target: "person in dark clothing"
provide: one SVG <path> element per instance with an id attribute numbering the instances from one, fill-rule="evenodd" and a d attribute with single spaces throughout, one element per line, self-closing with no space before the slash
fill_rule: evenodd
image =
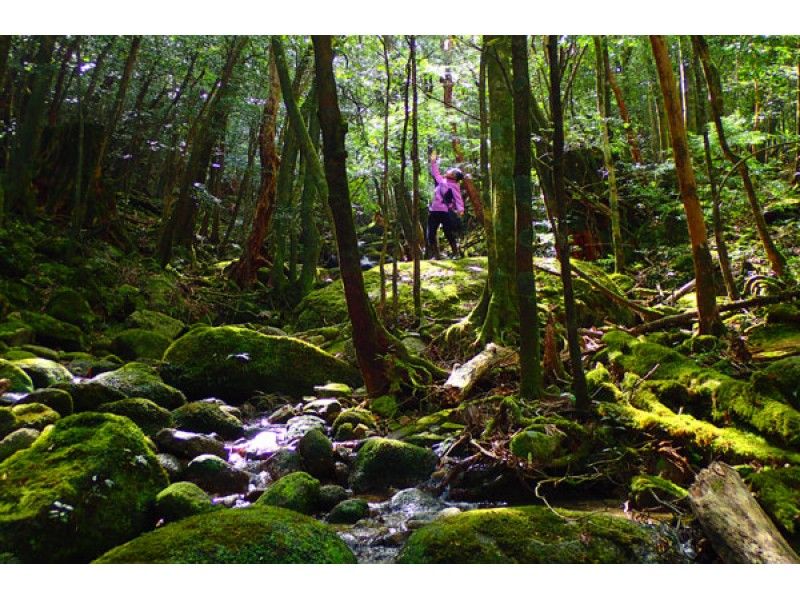
<path id="1" fill-rule="evenodd" d="M 428 222 L 426 242 L 426 259 L 441 259 L 438 244 L 437 235 L 439 227 L 441 226 L 450 245 L 454 256 L 461 257 L 457 235 L 460 224 L 460 218 L 464 212 L 464 202 L 461 194 L 460 183 L 465 177 L 459 168 L 448 169 L 444 175 L 440 174 L 436 152 L 432 152 L 431 157 L 431 173 L 436 183 L 432 200 L 429 206 Z"/>

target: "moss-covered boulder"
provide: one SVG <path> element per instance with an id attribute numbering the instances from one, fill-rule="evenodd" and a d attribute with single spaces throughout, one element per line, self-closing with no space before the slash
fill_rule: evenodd
<path id="1" fill-rule="evenodd" d="M 586 375 L 587 389 L 591 400 L 603 402 L 620 400 L 622 393 L 611 380 L 610 373 L 603 364 L 598 363 L 594 369 L 588 371 Z"/>
<path id="2" fill-rule="evenodd" d="M 110 372 L 121 367 L 124 363 L 121 359 L 114 355 L 106 355 L 103 357 L 96 357 L 84 352 L 62 352 L 60 355 L 60 361 L 64 362 L 65 366 L 74 376 L 79 376 L 85 378 L 90 378 L 102 373 Z"/>
<path id="3" fill-rule="evenodd" d="M 130 398 L 104 404 L 98 407 L 96 411 L 111 413 L 129 418 L 148 436 L 155 436 L 160 430 L 173 427 L 173 418 L 171 413 L 148 399 L 140 398 Z"/>
<path id="4" fill-rule="evenodd" d="M 35 333 L 32 327 L 17 318 L 13 318 L 0 324 L 0 341 L 10 346 L 18 346 L 33 342 L 35 337 Z"/>
<path id="5" fill-rule="evenodd" d="M 331 511 L 327 517 L 328 523 L 345 524 L 353 524 L 362 519 L 369 516 L 369 504 L 364 499 L 348 499 L 337 504 Z"/>
<path id="6" fill-rule="evenodd" d="M 297 450 L 301 458 L 303 469 L 318 479 L 327 479 L 332 477 L 334 472 L 334 456 L 333 445 L 321 429 L 315 428 L 307 432 L 300 440 L 298 444 Z"/>
<path id="7" fill-rule="evenodd" d="M 0 438 L 2 438 L 14 431 L 20 427 L 18 420 L 11 407 L 0 407 Z"/>
<path id="8" fill-rule="evenodd" d="M 40 435 L 40 431 L 32 428 L 20 428 L 9 434 L 0 440 L 0 461 L 2 461 L 19 451 L 30 447 Z"/>
<path id="9" fill-rule="evenodd" d="M 167 478 L 143 433 L 127 419 L 110 414 L 86 413 L 63 418 L 48 432 L 41 435 L 30 448 L 16 453 L 0 464 L 0 552 L 11 552 L 25 563 L 73 563 L 86 562 L 145 531 L 151 519 L 151 510 L 157 493 L 167 485 Z"/>
<path id="10" fill-rule="evenodd" d="M 100 405 L 121 400 L 127 398 L 126 394 L 109 386 L 93 380 L 82 380 L 77 382 L 60 383 L 51 388 L 64 391 L 70 395 L 72 399 L 74 411 L 77 412 L 95 411 Z"/>
<path id="11" fill-rule="evenodd" d="M 767 468 L 751 475 L 747 479 L 756 493 L 757 500 L 785 534 L 796 550 L 800 548 L 800 466 L 779 468 Z"/>
<path id="12" fill-rule="evenodd" d="M 68 351 L 84 351 L 87 346 L 87 341 L 81 329 L 74 325 L 60 320 L 46 314 L 31 312 L 22 312 L 22 319 L 26 325 L 33 329 L 36 342 L 43 345 Z"/>
<path id="13" fill-rule="evenodd" d="M 9 380 L 10 385 L 7 389 L 8 392 L 31 392 L 34 388 L 33 382 L 28 374 L 27 374 L 19 367 L 12 362 L 4 359 L 0 359 L 0 379 L 5 379 Z"/>
<path id="14" fill-rule="evenodd" d="M 61 417 L 57 412 L 43 404 L 32 403 L 26 404 L 17 404 L 12 407 L 12 411 L 17 421 L 16 427 L 20 428 L 24 427 L 31 428 L 41 431 L 50 425 L 58 421 Z"/>
<path id="15" fill-rule="evenodd" d="M 184 328 L 185 324 L 181 321 L 159 312 L 143 309 L 139 309 L 130 314 L 126 320 L 126 324 L 130 327 L 154 332 L 170 339 L 175 338 Z"/>
<path id="16" fill-rule="evenodd" d="M 800 450 L 800 412 L 788 405 L 783 397 L 777 393 L 759 392 L 751 382 L 729 380 L 721 384 L 716 391 L 714 410 L 717 419 L 723 420 L 732 417 L 751 426 L 760 433 L 784 445 Z"/>
<path id="17" fill-rule="evenodd" d="M 131 362 L 118 369 L 95 376 L 92 381 L 122 393 L 127 397 L 138 397 L 147 398 L 165 409 L 172 410 L 186 404 L 186 399 L 181 391 L 163 382 L 158 373 L 153 367 L 137 362 Z"/>
<path id="18" fill-rule="evenodd" d="M 216 403 L 200 401 L 201 402 L 192 402 L 180 407 L 173 412 L 175 426 L 180 429 L 200 433 L 217 433 L 222 439 L 233 440 L 238 439 L 243 435 L 244 429 L 241 421 Z"/>
<path id="19" fill-rule="evenodd" d="M 320 482 L 305 472 L 296 472 L 287 475 L 270 485 L 267 489 L 258 499 L 255 504 L 266 506 L 280 507 L 309 515 L 314 513 L 319 509 L 320 495 Z"/>
<path id="20" fill-rule="evenodd" d="M 156 517 L 167 522 L 172 522 L 212 510 L 214 506 L 209 496 L 198 486 L 190 482 L 177 482 L 170 485 L 159 493 L 156 497 L 156 504 L 155 509 Z"/>
<path id="21" fill-rule="evenodd" d="M 35 390 L 17 401 L 16 405 L 32 403 L 37 403 L 45 405 L 57 412 L 60 416 L 65 417 L 72 414 L 74 410 L 72 397 L 69 393 L 61 389 L 55 388 L 44 388 Z"/>
<path id="22" fill-rule="evenodd" d="M 196 457 L 189 463 L 185 472 L 185 480 L 192 482 L 206 491 L 213 494 L 226 495 L 243 493 L 248 490 L 249 476 L 246 472 L 236 469 L 226 461 L 218 456 L 208 454 Z"/>
<path id="23" fill-rule="evenodd" d="M 338 381 L 356 386 L 360 385 L 360 375 L 355 369 L 312 345 L 290 337 L 268 336 L 243 327 L 226 326 L 222 327 L 199 327 L 175 341 L 165 353 L 163 359 L 167 364 L 162 371 L 166 381 L 182 390 L 192 399 L 213 396 L 235 404 L 244 402 L 256 392 L 282 392 L 296 397 L 311 393 L 314 386 L 331 381 Z"/>
<path id="24" fill-rule="evenodd" d="M 167 525 L 110 551 L 94 562 L 101 563 L 225 564 L 313 564 L 356 563 L 353 553 L 331 528 L 304 515 L 281 508 L 254 506 L 248 508 L 216 511 L 195 516 Z"/>
<path id="25" fill-rule="evenodd" d="M 34 357 L 35 358 L 22 359 L 14 361 L 13 364 L 23 370 L 31 379 L 35 388 L 45 388 L 60 383 L 72 381 L 73 376 L 64 366 L 58 363 L 47 359 Z"/>
<path id="26" fill-rule="evenodd" d="M 364 409 L 354 408 L 350 408 L 344 410 L 337 416 L 332 425 L 332 431 L 336 440 L 347 440 L 353 437 L 342 433 L 343 427 L 349 425 L 348 430 L 352 431 L 356 426 L 361 425 L 365 426 L 370 430 L 374 430 L 378 427 L 375 419 L 371 412 Z"/>
<path id="27" fill-rule="evenodd" d="M 342 486 L 334 484 L 328 484 L 320 486 L 320 491 L 319 506 L 322 511 L 329 511 L 341 502 L 348 499 L 349 495 L 348 491 Z"/>
<path id="28" fill-rule="evenodd" d="M 59 361 L 59 351 L 38 345 L 28 344 L 20 345 L 19 349 L 32 353 L 35 357 L 39 357 L 53 361 Z"/>
<path id="29" fill-rule="evenodd" d="M 435 453 L 431 450 L 400 441 L 382 438 L 373 438 L 366 441 L 363 446 L 359 449 L 350 479 L 351 484 L 355 492 L 383 491 L 392 487 L 400 489 L 414 486 L 426 480 L 434 471 L 437 461 Z"/>
<path id="30" fill-rule="evenodd" d="M 564 469 L 587 456 L 591 450 L 593 444 L 591 434 L 585 427 L 578 423 L 568 419 L 555 416 L 539 416 L 529 420 L 526 428 L 513 436 L 510 445 L 511 452 L 517 457 L 528 461 L 539 467 L 549 469 Z"/>
<path id="31" fill-rule="evenodd" d="M 136 329 L 130 329 L 122 332 L 115 336 L 111 344 L 111 350 L 117 355 L 126 360 L 137 360 L 141 359 L 156 360 L 160 360 L 164 352 L 170 344 L 170 339 L 162 334 L 148 330 Z"/>
<path id="32" fill-rule="evenodd" d="M 95 317 L 86 299 L 79 293 L 73 289 L 67 288 L 62 288 L 51 295 L 46 307 L 46 313 L 51 316 L 57 319 L 77 326 L 85 330 L 91 327 Z"/>
<path id="33" fill-rule="evenodd" d="M 474 510 L 436 520 L 413 533 L 398 558 L 399 563 L 433 564 L 457 563 L 464 564 L 482 563 L 507 564 L 525 563 L 534 564 L 686 563 L 679 550 L 679 543 L 669 533 L 658 528 L 607 514 L 571 512 L 559 509 L 557 513 L 543 506 Z"/>
<path id="34" fill-rule="evenodd" d="M 209 454 L 218 456 L 223 459 L 227 459 L 227 451 L 222 441 L 208 435 L 173 429 L 166 428 L 159 431 L 154 439 L 160 451 L 172 454 L 182 458 L 190 460 L 201 455 Z"/>

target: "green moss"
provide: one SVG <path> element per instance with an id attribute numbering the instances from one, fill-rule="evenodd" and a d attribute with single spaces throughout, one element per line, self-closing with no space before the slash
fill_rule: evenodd
<path id="1" fill-rule="evenodd" d="M 181 389 L 192 399 L 214 396 L 233 403 L 242 403 L 257 392 L 282 392 L 296 397 L 310 394 L 315 386 L 331 381 L 337 381 L 360 386 L 360 375 L 355 369 L 308 343 L 289 337 L 269 336 L 238 326 L 197 328 L 175 341 L 163 355 L 167 364 L 162 370 L 165 380 Z"/>
<path id="2" fill-rule="evenodd" d="M 69 288 L 62 288 L 57 291 L 51 296 L 46 308 L 47 314 L 57 319 L 77 326 L 85 330 L 90 328 L 94 319 L 94 315 L 87 301 L 81 294 L 74 290 Z"/>
<path id="3" fill-rule="evenodd" d="M 40 435 L 40 431 L 30 428 L 20 428 L 9 434 L 0 440 L 0 461 L 3 461 L 15 453 L 31 446 Z"/>
<path id="4" fill-rule="evenodd" d="M 11 408 L 12 407 L 0 407 L 0 438 L 2 438 L 19 428 L 18 421 Z"/>
<path id="5" fill-rule="evenodd" d="M 134 311 L 127 319 L 126 323 L 132 328 L 152 331 L 170 339 L 175 338 L 184 328 L 185 324 L 181 321 L 159 312 L 143 309 Z"/>
<path id="6" fill-rule="evenodd" d="M 42 434 L 30 448 L 16 453 L 0 464 L 0 523 L 0 551 L 12 552 L 25 562 L 40 563 L 86 562 L 114 546 L 131 539 L 146 529 L 156 494 L 167 485 L 167 478 L 143 433 L 128 420 L 111 414 L 86 413 L 71 416 L 58 421 L 50 432 Z"/>
<path id="7" fill-rule="evenodd" d="M 621 394 L 619 390 L 611 381 L 610 374 L 603 364 L 597 364 L 595 368 L 586 373 L 587 386 L 590 398 L 595 401 L 605 402 L 606 401 L 615 401 L 620 400 Z"/>
<path id="8" fill-rule="evenodd" d="M 354 524 L 360 520 L 369 516 L 370 509 L 367 501 L 360 499 L 348 499 L 339 503 L 332 509 L 327 518 L 328 523 L 341 524 Z"/>
<path id="9" fill-rule="evenodd" d="M 129 418 L 148 436 L 153 436 L 162 429 L 173 427 L 173 418 L 171 413 L 148 399 L 140 398 L 130 398 L 101 405 L 97 408 L 98 412 L 111 413 Z"/>
<path id="10" fill-rule="evenodd" d="M 800 329 L 795 323 L 790 324 L 765 324 L 749 332 L 747 340 L 748 347 L 755 360 L 764 360 L 785 357 L 800 353 Z"/>
<path id="11" fill-rule="evenodd" d="M 16 428 L 31 428 L 41 431 L 48 426 L 58 421 L 61 417 L 57 412 L 43 404 L 34 403 L 18 404 L 11 408 L 17 420 Z"/>
<path id="12" fill-rule="evenodd" d="M 110 551 L 94 562 L 103 563 L 226 564 L 230 563 L 253 564 L 298 564 L 355 563 L 355 557 L 345 543 L 327 526 L 304 515 L 280 508 L 252 506 L 248 508 L 217 511 L 194 516 L 165 526 Z"/>
<path id="13" fill-rule="evenodd" d="M 270 485 L 267 489 L 258 499 L 255 504 L 262 506 L 280 507 L 309 515 L 314 513 L 319 509 L 320 501 L 320 482 L 305 472 L 296 472 L 287 475 Z"/>
<path id="14" fill-rule="evenodd" d="M 34 358 L 22 359 L 12 362 L 18 367 L 24 371 L 30 376 L 35 388 L 46 388 L 62 382 L 70 382 L 74 376 L 62 365 L 56 362 L 44 358 L 32 357 Z"/>
<path id="15" fill-rule="evenodd" d="M 95 376 L 92 381 L 122 393 L 127 397 L 140 397 L 149 399 L 161 407 L 171 410 L 186 404 L 186 399 L 182 392 L 175 388 L 164 383 L 155 369 L 145 364 L 135 362 L 131 362 L 118 369 Z"/>
<path id="16" fill-rule="evenodd" d="M 511 440 L 510 447 L 511 453 L 518 457 L 537 464 L 546 464 L 550 461 L 558 454 L 561 447 L 561 438 L 557 435 L 551 435 L 541 432 L 533 430 L 525 430 L 514 435 Z"/>
<path id="17" fill-rule="evenodd" d="M 86 339 L 80 328 L 76 326 L 44 314 L 32 312 L 22 312 L 22 319 L 34 332 L 36 342 L 52 348 L 57 348 L 69 351 L 83 351 L 87 345 Z"/>
<path id="18" fill-rule="evenodd" d="M 538 416 L 529 420 L 527 427 L 522 431 L 513 436 L 510 447 L 512 453 L 519 458 L 531 461 L 541 467 L 552 469 L 559 469 L 564 468 L 586 456 L 590 452 L 593 443 L 591 435 L 587 429 L 577 422 L 556 416 Z"/>
<path id="19" fill-rule="evenodd" d="M 213 454 L 202 454 L 191 460 L 186 468 L 184 479 L 196 484 L 208 492 L 223 495 L 237 494 L 247 492 L 249 483 L 249 475 L 244 471 L 236 469 L 225 460 Z"/>
<path id="20" fill-rule="evenodd" d="M 0 359 L 0 379 L 9 379 L 10 385 L 7 392 L 28 392 L 32 391 L 34 387 L 33 382 L 28 374 L 12 362 L 4 359 Z"/>
<path id="21" fill-rule="evenodd" d="M 688 491 L 674 483 L 659 476 L 647 475 L 638 475 L 632 479 L 630 487 L 631 493 L 635 500 L 639 501 L 644 497 L 652 492 L 656 494 L 661 500 L 669 500 L 682 499 L 688 497 Z"/>
<path id="22" fill-rule="evenodd" d="M 239 419 L 222 409 L 219 404 L 208 402 L 192 402 L 176 409 L 173 413 L 175 424 L 177 428 L 193 432 L 206 433 L 216 433 L 224 439 L 232 440 L 240 438 L 243 434 L 243 426 Z"/>
<path id="23" fill-rule="evenodd" d="M 335 437 L 339 439 L 341 435 L 341 430 L 342 426 L 348 424 L 354 428 L 360 424 L 365 426 L 371 430 L 377 429 L 377 424 L 372 413 L 366 410 L 357 408 L 344 409 L 337 417 L 332 425 L 332 431 Z"/>
<path id="24" fill-rule="evenodd" d="M 761 505 L 784 532 L 788 534 L 795 548 L 800 547 L 800 466 L 772 469 L 765 469 L 748 477 L 748 481 L 756 492 L 756 497 Z"/>
<path id="25" fill-rule="evenodd" d="M 8 345 L 13 346 L 24 345 L 33 341 L 35 334 L 33 328 L 18 319 L 11 319 L 0 324 L 0 341 Z"/>
<path id="26" fill-rule="evenodd" d="M 672 563 L 685 562 L 678 550 L 677 542 L 656 528 L 606 514 L 573 512 L 560 509 L 556 512 L 541 506 L 476 510 L 437 520 L 414 532 L 400 554 L 397 562 L 424 564 L 520 563 L 541 564 L 569 563 L 578 564 L 663 562 Z"/>
<path id="27" fill-rule="evenodd" d="M 27 351 L 16 349 L 12 349 L 7 351 L 3 354 L 3 358 L 10 361 L 18 361 L 18 360 L 34 358 L 36 357 L 36 355 Z"/>
<path id="28" fill-rule="evenodd" d="M 168 523 L 213 510 L 214 506 L 209 496 L 198 486 L 190 482 L 177 482 L 170 485 L 159 493 L 156 497 L 155 511 L 158 518 Z"/>
<path id="29" fill-rule="evenodd" d="M 39 403 L 47 406 L 55 411 L 63 417 L 65 417 L 72 414 L 74 409 L 71 395 L 67 392 L 61 389 L 53 388 L 35 390 L 18 401 L 17 405 L 28 403 Z"/>
<path id="30" fill-rule="evenodd" d="M 757 392 L 751 382 L 731 380 L 721 384 L 716 393 L 715 415 L 717 419 L 724 420 L 731 416 L 750 425 L 760 433 L 792 448 L 800 448 L 800 412 L 785 403 L 783 397 L 775 393 L 768 394 Z"/>
<path id="31" fill-rule="evenodd" d="M 334 470 L 334 453 L 332 443 L 320 429 L 315 428 L 308 431 L 300 440 L 298 444 L 297 451 L 301 458 L 303 469 L 315 477 L 322 479 L 332 477 Z"/>
<path id="32" fill-rule="evenodd" d="M 59 357 L 59 352 L 55 350 L 37 345 L 25 344 L 20 347 L 20 349 L 27 351 L 33 354 L 34 356 L 39 357 L 53 361 L 58 361 Z"/>
<path id="33" fill-rule="evenodd" d="M 120 391 L 95 381 L 89 380 L 84 381 L 57 384 L 53 388 L 67 392 L 71 397 L 73 402 L 74 412 L 80 412 L 93 411 L 103 404 L 121 400 L 126 398 L 126 395 Z"/>
<path id="34" fill-rule="evenodd" d="M 353 490 L 357 492 L 384 491 L 392 487 L 400 489 L 414 486 L 424 481 L 433 473 L 438 459 L 431 450 L 400 441 L 382 438 L 373 438 L 366 441 L 359 450 L 350 479 Z"/>
<path id="35" fill-rule="evenodd" d="M 160 360 L 164 353 L 170 344 L 170 339 L 156 332 L 138 329 L 129 329 L 115 336 L 111 345 L 111 350 L 117 355 L 124 359 L 129 360 L 147 359 L 152 360 Z"/>
<path id="36" fill-rule="evenodd" d="M 789 404 L 800 409 L 800 357 L 789 357 L 772 363 L 760 372 L 756 372 L 752 375 L 751 380 L 757 389 L 763 392 L 768 392 L 773 388 L 780 392 Z"/>

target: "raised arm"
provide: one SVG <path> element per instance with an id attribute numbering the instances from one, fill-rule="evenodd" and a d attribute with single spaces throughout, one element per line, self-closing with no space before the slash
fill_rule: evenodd
<path id="1" fill-rule="evenodd" d="M 430 166 L 432 175 L 437 185 L 441 184 L 443 179 L 440 173 L 438 166 L 438 158 L 434 155 L 432 155 L 431 160 Z"/>

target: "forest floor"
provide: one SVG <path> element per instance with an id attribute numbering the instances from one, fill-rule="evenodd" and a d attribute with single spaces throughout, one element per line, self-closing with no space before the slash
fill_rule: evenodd
<path id="1" fill-rule="evenodd" d="M 0 236 L 0 470 L 0 562 L 721 562 L 721 558 L 692 514 L 687 493 L 698 472 L 717 459 L 732 465 L 794 549 L 800 548 L 800 308 L 797 300 L 726 313 L 726 337 L 696 336 L 688 325 L 641 335 L 629 334 L 639 321 L 631 307 L 609 298 L 607 291 L 668 315 L 693 309 L 693 293 L 672 300 L 671 295 L 692 278 L 692 263 L 683 247 L 648 249 L 628 275 L 606 273 L 602 263 L 576 262 L 589 279 L 575 278 L 584 357 L 593 407 L 591 418 L 575 420 L 567 373 L 549 367 L 545 399 L 532 403 L 517 398 L 518 374 L 514 356 L 496 363 L 464 396 L 455 399 L 442 380 L 421 381 L 416 392 L 369 399 L 360 386 L 342 288 L 335 271 L 321 270 L 318 287 L 295 306 L 264 283 L 242 292 L 225 277 L 233 252 L 219 256 L 202 247 L 162 270 L 148 254 L 126 255 L 100 240 L 76 244 L 55 226 L 10 224 Z M 422 262 L 423 324 L 414 327 L 410 263 L 399 263 L 396 310 L 389 281 L 384 319 L 408 347 L 450 370 L 482 351 L 468 339 L 448 344 L 443 331 L 469 314 L 485 285 L 485 257 Z M 731 252 L 749 297 L 785 293 L 787 285 L 766 275 L 755 242 L 743 226 Z M 550 337 L 557 359 L 563 359 L 560 290 L 555 260 L 537 257 L 537 283 L 543 326 L 552 313 Z M 796 201 L 785 201 L 767 211 L 781 247 L 800 247 Z M 143 239 L 157 222 L 143 212 L 130 217 Z M 380 274 L 375 266 L 364 273 L 370 296 L 378 302 Z M 362 230 L 366 256 L 374 261 L 375 230 Z"/>

